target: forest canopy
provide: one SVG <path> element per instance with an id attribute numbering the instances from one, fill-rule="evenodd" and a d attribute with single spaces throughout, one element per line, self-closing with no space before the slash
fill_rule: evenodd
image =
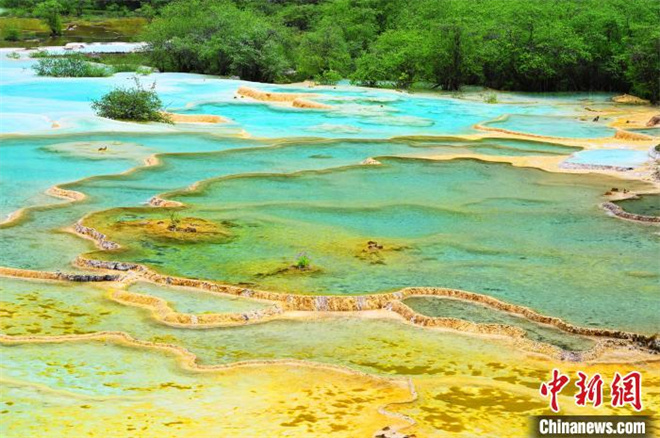
<path id="1" fill-rule="evenodd" d="M 326 82 L 347 78 L 358 84 L 406 87 L 419 83 L 446 90 L 456 90 L 465 85 L 478 85 L 505 90 L 538 91 L 579 91 L 594 90 L 628 92 L 657 102 L 660 96 L 660 8 L 656 0 L 361 0 L 76 0 L 69 4 L 81 1 L 99 10 L 153 11 L 142 37 L 151 47 L 151 62 L 161 70 L 230 75 L 257 81 L 291 81 L 311 78 Z M 33 0 L 4 0 L 13 7 L 22 7 L 21 3 L 40 3 Z"/>

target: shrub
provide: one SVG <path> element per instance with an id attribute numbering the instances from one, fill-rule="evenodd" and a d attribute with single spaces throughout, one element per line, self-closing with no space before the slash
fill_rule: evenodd
<path id="1" fill-rule="evenodd" d="M 37 50 L 39 51 L 31 52 L 29 55 L 30 58 L 34 58 L 36 59 L 41 58 L 45 58 L 50 56 L 48 52 L 45 50 Z"/>
<path id="2" fill-rule="evenodd" d="M 154 70 L 152 67 L 144 66 L 139 66 L 135 71 L 137 75 L 147 76 L 154 72 Z"/>
<path id="3" fill-rule="evenodd" d="M 18 28 L 14 26 L 10 26 L 5 29 L 3 33 L 3 37 L 5 41 L 18 41 L 20 38 L 20 32 Z"/>
<path id="4" fill-rule="evenodd" d="M 309 268 L 311 264 L 311 260 L 305 252 L 304 252 L 297 254 L 297 257 L 295 265 L 294 265 L 297 269 L 304 270 Z"/>
<path id="5" fill-rule="evenodd" d="M 62 5 L 55 0 L 47 0 L 35 6 L 34 15 L 44 20 L 51 32 L 51 35 L 57 36 L 62 34 L 62 27 L 60 14 L 63 8 Z"/>
<path id="6" fill-rule="evenodd" d="M 20 59 L 20 55 L 16 52 L 11 52 L 7 54 L 6 57 L 12 59 Z"/>
<path id="7" fill-rule="evenodd" d="M 151 67 L 134 64 L 129 64 L 123 63 L 121 64 L 115 64 L 111 66 L 114 70 L 114 72 L 133 72 L 139 75 L 145 76 L 149 75 L 154 71 Z"/>
<path id="8" fill-rule="evenodd" d="M 67 77 L 103 77 L 110 76 L 113 72 L 105 66 L 91 63 L 79 58 L 41 58 L 33 67 L 38 76 Z"/>
<path id="9" fill-rule="evenodd" d="M 144 88 L 136 77 L 134 86 L 130 88 L 126 87 L 120 87 L 111 91 L 98 100 L 93 100 L 92 107 L 99 116 L 117 120 L 123 120 L 145 122 L 152 121 L 157 122 L 172 123 L 167 115 L 163 114 L 163 105 L 155 90 L 155 83 L 148 89 Z"/>
<path id="10" fill-rule="evenodd" d="M 337 72 L 333 70 L 326 70 L 320 74 L 315 76 L 314 79 L 318 84 L 325 85 L 336 85 L 341 79 L 342 81 L 342 76 Z"/>

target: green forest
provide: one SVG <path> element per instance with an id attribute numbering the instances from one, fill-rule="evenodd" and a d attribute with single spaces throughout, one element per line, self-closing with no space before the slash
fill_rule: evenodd
<path id="1" fill-rule="evenodd" d="M 149 63 L 162 71 L 200 72 L 266 82 L 289 82 L 312 79 L 329 85 L 343 78 L 360 85 L 405 88 L 419 86 L 458 91 L 463 85 L 477 85 L 502 90 L 539 91 L 608 91 L 627 92 L 657 102 L 660 97 L 660 5 L 658 0 L 248 0 L 80 0 L 62 1 L 58 11 L 64 15 L 103 14 L 146 17 L 139 39 L 150 43 Z M 44 9 L 42 2 L 30 0 L 4 0 L 4 7 L 19 14 L 29 14 Z M 46 0 L 53 7 L 56 0 Z"/>

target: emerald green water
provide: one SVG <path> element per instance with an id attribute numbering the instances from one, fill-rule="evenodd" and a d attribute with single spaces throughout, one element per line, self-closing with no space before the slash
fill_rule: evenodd
<path id="1" fill-rule="evenodd" d="M 643 195 L 636 199 L 630 199 L 616 202 L 618 205 L 626 211 L 631 213 L 650 216 L 660 216 L 660 195 Z"/>
<path id="2" fill-rule="evenodd" d="M 122 223 L 147 219 L 167 220 L 169 212 L 150 209 L 117 209 L 93 215 L 85 222 L 105 233 L 125 248 L 120 252 L 94 252 L 91 257 L 143 263 L 169 275 L 212 279 L 253 287 L 302 293 L 357 294 L 396 290 L 408 286 L 444 286 L 489 294 L 581 325 L 613 327 L 646 332 L 658 332 L 659 323 L 655 310 L 660 303 L 657 291 L 659 275 L 657 262 L 658 240 L 647 227 L 615 221 L 601 212 L 596 201 L 614 182 L 607 177 L 572 176 L 470 160 L 435 162 L 425 160 L 382 158 L 383 166 L 357 166 L 287 175 L 246 175 L 217 179 L 195 191 L 169 195 L 189 206 L 180 215 L 204 218 L 217 224 L 230 236 L 220 242 L 187 242 L 127 234 Z M 315 269 L 308 271 L 289 269 L 300 252 L 307 252 Z M 377 254 L 365 253 L 369 239 L 384 246 Z"/>
<path id="3" fill-rule="evenodd" d="M 57 200 L 40 192 L 53 184 L 87 194 L 86 200 L 64 207 L 35 208 L 29 213 L 29 221 L 0 229 L 0 265 L 33 269 L 67 269 L 77 255 L 92 248 L 90 243 L 57 231 L 72 224 L 90 212 L 120 206 L 138 206 L 157 194 L 184 187 L 209 178 L 248 173 L 279 172 L 283 173 L 311 169 L 322 169 L 356 164 L 371 156 L 390 155 L 438 155 L 470 152 L 478 148 L 488 148 L 490 154 L 504 155 L 535 154 L 539 148 L 548 153 L 569 153 L 574 149 L 550 144 L 508 141 L 501 145 L 491 142 L 465 142 L 450 140 L 431 142 L 391 142 L 327 141 L 317 140 L 280 142 L 270 141 L 260 142 L 202 135 L 95 134 L 87 136 L 74 135 L 56 139 L 39 139 L 32 141 L 16 139 L 3 141 L 9 152 L 16 151 L 17 160 L 8 162 L 6 178 L 0 178 L 3 196 L 11 206 L 7 208 L 7 213 L 20 207 L 28 195 L 44 200 L 44 204 L 58 204 Z M 118 164 L 120 171 L 138 165 L 141 160 L 154 153 L 160 154 L 161 165 L 137 170 L 126 174 L 110 174 Z M 80 163 L 109 174 L 92 177 L 77 183 L 64 184 L 68 178 L 75 179 L 84 167 Z M 37 251 L 44 240 L 49 242 L 50 251 Z M 58 168 L 60 172 L 45 172 L 43 166 Z M 97 152 L 101 144 L 109 147 L 107 152 Z M 0 148 L 0 155 L 4 156 L 4 148 Z M 24 251 L 29 246 L 35 251 Z M 67 171 L 66 178 L 59 174 Z"/>

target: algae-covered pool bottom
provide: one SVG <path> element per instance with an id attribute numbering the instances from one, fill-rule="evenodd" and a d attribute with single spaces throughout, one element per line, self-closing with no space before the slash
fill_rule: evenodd
<path id="1" fill-rule="evenodd" d="M 620 201 L 615 202 L 623 209 L 628 212 L 641 215 L 652 216 L 660 216 L 660 195 L 656 194 L 651 194 L 647 195 L 642 195 L 637 198 Z"/>
<path id="2" fill-rule="evenodd" d="M 410 400 L 411 395 L 405 382 L 391 382 L 376 378 L 312 366 L 272 365 L 246 366 L 209 372 L 198 372 L 182 369 L 176 357 L 168 353 L 103 342 L 75 342 L 56 344 L 28 344 L 2 347 L 2 378 L 0 386 L 3 396 L 0 435 L 7 438 L 32 436 L 51 437 L 154 437 L 221 436 L 225 437 L 282 435 L 343 437 L 347 430 L 367 437 L 384 424 L 407 425 L 405 421 L 383 415 L 377 410 L 388 403 Z"/>
<path id="3" fill-rule="evenodd" d="M 406 426 L 407 421 L 387 415 L 381 408 L 410 416 L 417 424 L 405 432 L 431 436 L 439 430 L 451 437 L 486 433 L 510 438 L 525 435 L 529 416 L 549 413 L 548 402 L 539 396 L 538 388 L 554 366 L 574 376 L 578 369 L 590 374 L 600 372 L 607 382 L 615 371 L 624 373 L 634 368 L 644 374 L 645 414 L 660 408 L 660 374 L 655 363 L 629 365 L 616 362 L 584 364 L 558 361 L 519 350 L 506 338 L 468 336 L 455 332 L 415 327 L 393 319 L 341 316 L 283 320 L 241 327 L 201 330 L 171 328 L 156 323 L 146 310 L 110 302 L 105 286 L 73 285 L 57 282 L 35 282 L 1 278 L 3 303 L 9 314 L 3 318 L 2 332 L 14 336 L 42 335 L 38 342 L 3 342 L 1 383 L 3 392 L 1 434 L 9 438 L 39 435 L 45 431 L 52 437 L 88 436 L 151 437 L 197 436 L 211 432 L 230 437 L 280 434 L 345 437 L 347 429 L 368 437 L 384 426 Z M 68 337 L 52 343 L 44 342 L 60 334 L 88 333 L 87 337 L 101 331 L 125 332 L 132 337 L 167 349 L 133 345 L 126 340 L 110 334 L 92 341 Z M 563 413 L 625 413 L 627 409 L 614 410 L 607 405 L 597 410 L 575 407 L 572 398 L 575 389 L 568 387 L 560 397 Z M 253 365 L 202 372 L 190 368 L 190 360 L 172 348 L 183 348 L 197 356 L 198 365 L 231 365 L 239 361 L 256 361 Z M 267 363 L 261 361 L 304 360 L 309 364 Z M 41 321 L 37 334 L 30 320 Z M 415 402 L 407 378 L 419 396 Z M 187 289 L 172 289 L 172 293 L 187 294 Z M 318 365 L 343 366 L 342 371 Z"/>
<path id="4" fill-rule="evenodd" d="M 551 326 L 536 323 L 521 317 L 481 305 L 450 298 L 432 297 L 412 297 L 404 300 L 404 303 L 421 314 L 433 317 L 444 317 L 461 319 L 479 323 L 489 323 L 509 325 L 522 328 L 529 339 L 554 345 L 563 349 L 576 351 L 589 349 L 596 345 L 594 341 L 588 338 L 567 333 Z"/>
<path id="5" fill-rule="evenodd" d="M 95 251 L 86 257 L 143 264 L 167 275 L 214 280 L 273 291 L 322 294 L 360 294 L 390 291 L 412 286 L 448 287 L 483 293 L 585 326 L 608 327 L 648 333 L 658 332 L 656 309 L 660 304 L 656 290 L 660 272 L 654 260 L 660 248 L 658 240 L 649 237 L 649 228 L 613 220 L 599 208 L 603 193 L 617 183 L 615 179 L 597 176 L 556 174 L 473 160 L 436 161 L 383 157 L 381 166 L 356 166 L 283 175 L 255 174 L 220 178 L 198 186 L 196 190 L 166 194 L 167 198 L 184 203 L 183 209 L 126 208 L 106 210 L 87 217 L 84 222 L 123 247 L 118 251 Z M 184 231 L 195 220 L 215 225 L 211 232 L 163 231 L 172 220 L 181 220 Z M 309 269 L 293 269 L 301 252 L 312 260 Z"/>

